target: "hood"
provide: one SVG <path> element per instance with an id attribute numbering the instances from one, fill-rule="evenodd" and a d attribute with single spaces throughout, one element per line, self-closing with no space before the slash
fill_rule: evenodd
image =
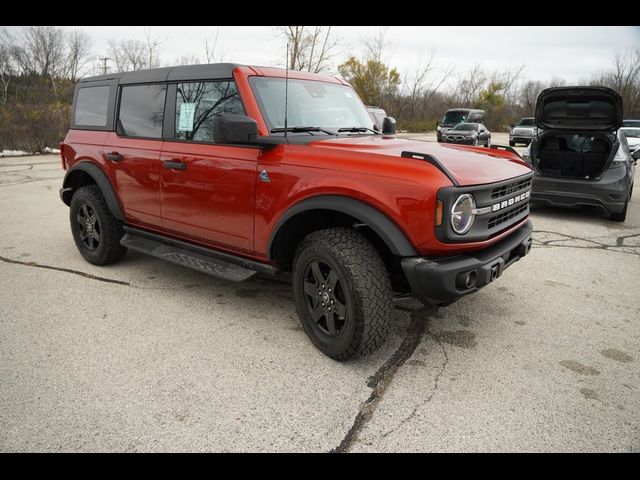
<path id="1" fill-rule="evenodd" d="M 402 152 L 411 152 L 432 155 L 449 171 L 461 186 L 469 186 L 497 182 L 523 175 L 531 171 L 530 167 L 515 155 L 507 151 L 477 147 L 470 147 L 386 136 L 376 136 L 364 135 L 359 137 L 353 136 L 314 141 L 308 144 L 314 148 L 343 150 L 353 152 L 360 152 L 364 154 L 391 157 L 399 163 L 399 168 L 403 162 L 426 162 L 425 160 L 414 158 L 402 158 Z"/>
<path id="2" fill-rule="evenodd" d="M 618 129 L 622 123 L 623 110 L 622 99 L 614 90 L 604 87 L 556 87 L 543 90 L 537 98 L 535 118 L 538 127 L 546 129 L 569 130 L 584 130 L 613 131 Z"/>

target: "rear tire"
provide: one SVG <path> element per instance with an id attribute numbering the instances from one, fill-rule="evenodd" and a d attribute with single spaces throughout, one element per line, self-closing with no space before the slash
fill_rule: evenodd
<path id="1" fill-rule="evenodd" d="M 392 313 L 391 302 L 391 285 L 388 273 L 381 257 L 371 243 L 357 231 L 346 228 L 335 228 L 315 232 L 306 237 L 297 249 L 292 272 L 293 291 L 296 307 L 302 326 L 316 347 L 326 355 L 336 360 L 342 361 L 370 353 L 377 349 L 386 338 Z"/>
<path id="2" fill-rule="evenodd" d="M 90 263 L 97 265 L 107 265 L 115 263 L 122 259 L 128 250 L 119 243 L 124 233 L 121 223 L 112 214 L 107 205 L 102 193 L 97 185 L 90 185 L 79 188 L 74 192 L 70 205 L 70 225 L 74 240 L 81 255 Z"/>
<path id="3" fill-rule="evenodd" d="M 614 213 L 610 214 L 610 219 L 617 222 L 624 222 L 626 219 L 627 211 L 629 202 L 631 198 L 631 196 L 632 190 L 631 190 L 627 199 L 624 205 L 624 207 L 622 211 L 618 213 Z"/>

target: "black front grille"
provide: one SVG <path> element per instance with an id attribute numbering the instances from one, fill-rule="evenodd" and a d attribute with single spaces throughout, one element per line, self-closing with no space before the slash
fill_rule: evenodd
<path id="1" fill-rule="evenodd" d="M 491 199 L 501 198 L 501 197 L 515 193 L 521 190 L 528 189 L 531 184 L 531 179 L 527 179 L 508 184 L 503 186 L 497 187 L 493 189 L 491 195 Z"/>
<path id="2" fill-rule="evenodd" d="M 510 210 L 504 212 L 492 217 L 488 221 L 488 228 L 491 229 L 502 224 L 515 217 L 527 211 L 529 204 L 527 202 L 517 206 Z"/>

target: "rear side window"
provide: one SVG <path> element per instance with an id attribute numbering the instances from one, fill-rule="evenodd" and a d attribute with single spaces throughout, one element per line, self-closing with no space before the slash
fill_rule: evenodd
<path id="1" fill-rule="evenodd" d="M 79 127 L 85 126 L 90 127 L 107 127 L 107 117 L 110 87 L 108 86 L 98 86 L 96 87 L 85 87 L 78 90 L 75 109 L 74 124 Z"/>
<path id="2" fill-rule="evenodd" d="M 178 83 L 177 88 L 175 128 L 175 139 L 213 143 L 213 122 L 215 115 L 226 113 L 233 114 L 244 114 L 244 110 L 234 81 L 213 81 L 211 82 L 198 82 Z"/>
<path id="3" fill-rule="evenodd" d="M 117 134 L 132 137 L 157 138 L 162 138 L 162 132 L 166 91 L 166 86 L 162 85 L 138 85 L 134 86 L 125 86 L 122 88 L 117 126 Z"/>

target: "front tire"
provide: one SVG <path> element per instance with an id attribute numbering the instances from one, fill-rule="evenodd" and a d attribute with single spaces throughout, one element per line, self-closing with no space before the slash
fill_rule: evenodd
<path id="1" fill-rule="evenodd" d="M 391 304 L 391 285 L 388 274 L 382 259 L 371 243 L 357 231 L 345 228 L 334 228 L 315 232 L 306 237 L 297 249 L 292 272 L 293 290 L 296 307 L 302 326 L 316 347 L 326 355 L 336 360 L 343 361 L 373 352 L 383 343 L 386 338 L 392 313 Z"/>
<path id="2" fill-rule="evenodd" d="M 83 257 L 90 263 L 97 265 L 106 265 L 115 263 L 123 258 L 128 250 L 119 243 L 124 233 L 121 223 L 112 214 L 107 205 L 102 193 L 97 185 L 89 185 L 77 189 L 73 195 L 70 206 L 70 226 L 76 246 Z"/>

